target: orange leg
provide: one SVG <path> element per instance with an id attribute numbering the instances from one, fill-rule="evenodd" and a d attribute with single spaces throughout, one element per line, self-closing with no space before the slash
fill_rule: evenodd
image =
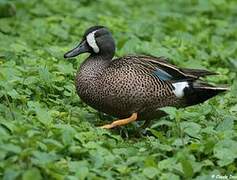
<path id="1" fill-rule="evenodd" d="M 130 123 L 137 120 L 137 113 L 133 113 L 130 117 L 124 119 L 120 119 L 115 121 L 110 124 L 107 124 L 103 126 L 101 126 L 101 128 L 108 129 L 110 129 L 118 126 L 122 126 Z"/>

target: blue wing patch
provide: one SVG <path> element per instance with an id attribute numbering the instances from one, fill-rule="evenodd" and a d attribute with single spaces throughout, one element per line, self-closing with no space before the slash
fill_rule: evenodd
<path id="1" fill-rule="evenodd" d="M 154 73 L 154 75 L 158 77 L 159 79 L 164 81 L 173 79 L 173 76 L 172 76 L 165 71 L 161 69 L 157 69 Z"/>

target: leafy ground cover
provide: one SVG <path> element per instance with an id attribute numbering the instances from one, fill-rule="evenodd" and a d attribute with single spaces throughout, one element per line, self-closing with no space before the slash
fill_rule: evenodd
<path id="1" fill-rule="evenodd" d="M 221 175 L 237 175 L 237 58 L 237 0 L 189 0 L 185 1 L 157 0 L 138 1 L 132 0 L 117 1 L 101 0 L 96 1 L 56 0 L 44 0 L 40 1 L 32 0 L 12 0 L 16 7 L 16 17 L 0 18 L 0 179 L 8 180 L 17 179 L 31 180 L 46 179 L 162 179 L 214 179 Z M 76 94 L 73 81 L 77 68 L 86 56 L 79 57 L 71 61 L 63 60 L 63 53 L 75 45 L 80 39 L 85 29 L 96 24 L 105 25 L 111 29 L 117 42 L 117 56 L 128 54 L 146 54 L 169 57 L 171 62 L 182 67 L 199 68 L 204 68 L 220 73 L 220 76 L 210 77 L 206 80 L 215 84 L 228 84 L 231 89 L 228 93 L 218 96 L 203 104 L 183 109 L 165 108 L 169 116 L 155 121 L 148 130 L 148 135 L 143 137 L 136 137 L 136 125 L 132 125 L 112 131 L 103 130 L 95 127 L 112 118 L 99 113 L 82 103 Z"/>

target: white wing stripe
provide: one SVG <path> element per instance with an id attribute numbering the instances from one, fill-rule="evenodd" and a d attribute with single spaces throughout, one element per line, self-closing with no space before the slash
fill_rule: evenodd
<path id="1" fill-rule="evenodd" d="M 172 85 L 173 85 L 175 89 L 173 91 L 176 97 L 181 98 L 184 96 L 184 91 L 185 87 L 189 87 L 188 82 L 184 81 L 186 82 L 182 82 L 172 83 Z"/>

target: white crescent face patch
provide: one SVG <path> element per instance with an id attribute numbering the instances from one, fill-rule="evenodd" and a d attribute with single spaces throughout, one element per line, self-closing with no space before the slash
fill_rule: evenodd
<path id="1" fill-rule="evenodd" d="M 87 35 L 86 38 L 87 42 L 91 48 L 92 48 L 95 53 L 98 53 L 99 52 L 99 48 L 96 42 L 95 37 L 96 30 L 92 32 Z"/>

